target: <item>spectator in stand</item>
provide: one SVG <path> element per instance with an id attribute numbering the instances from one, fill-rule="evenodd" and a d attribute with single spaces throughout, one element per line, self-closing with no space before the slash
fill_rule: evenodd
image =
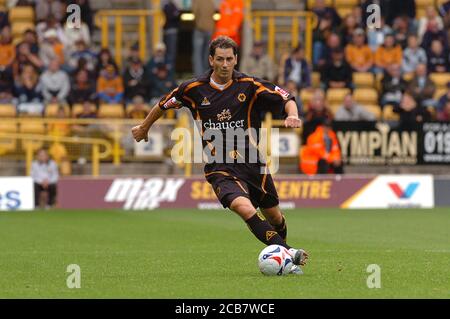
<path id="1" fill-rule="evenodd" d="M 341 36 L 341 39 L 342 47 L 348 46 L 347 45 L 352 42 L 354 33 L 357 28 L 359 27 L 357 23 L 356 19 L 352 14 L 348 14 L 344 19 L 344 20 L 339 32 Z"/>
<path id="2" fill-rule="evenodd" d="M 319 59 L 317 62 L 317 70 L 320 71 L 324 68 L 326 64 L 330 62 L 332 58 L 332 51 L 339 48 L 342 48 L 341 41 L 341 39 L 338 34 L 334 33 L 330 33 L 330 34 L 326 40 L 326 45 L 320 49 L 321 54 Z"/>
<path id="3" fill-rule="evenodd" d="M 36 19 L 38 23 L 46 19 L 50 16 L 54 16 L 57 21 L 61 22 L 65 16 L 65 6 L 61 1 L 57 0 L 35 0 L 36 4 L 35 5 L 35 9 Z"/>
<path id="4" fill-rule="evenodd" d="M 144 98 L 138 95 L 133 98 L 132 103 L 133 104 L 131 104 L 127 106 L 126 114 L 128 118 L 137 119 L 145 119 L 148 114 L 150 110 L 149 106 L 145 104 Z"/>
<path id="5" fill-rule="evenodd" d="M 383 77 L 381 84 L 382 87 L 381 92 L 381 98 L 380 104 L 383 109 L 385 105 L 393 105 L 394 108 L 398 108 L 404 92 L 405 92 L 408 85 L 408 83 L 403 79 L 400 66 L 397 64 L 391 64 L 387 69 L 387 73 Z"/>
<path id="6" fill-rule="evenodd" d="M 45 40 L 42 44 L 40 50 L 40 57 L 45 67 L 48 67 L 51 62 L 57 59 L 61 66 L 65 61 L 65 57 L 64 46 L 58 39 L 56 31 L 53 29 L 51 29 L 46 31 L 44 36 Z"/>
<path id="7" fill-rule="evenodd" d="M 69 94 L 68 101 L 70 105 L 78 104 L 82 104 L 85 100 L 94 100 L 96 93 L 95 84 L 89 76 L 88 70 L 80 69 L 76 74 L 75 72 L 74 80 L 71 85 L 71 90 Z"/>
<path id="8" fill-rule="evenodd" d="M 10 26 L 9 20 L 9 16 L 7 11 L 0 11 L 0 30 L 2 29 L 6 26 Z"/>
<path id="9" fill-rule="evenodd" d="M 351 15 L 352 14 L 356 21 L 357 26 L 360 28 L 365 28 L 366 22 L 366 20 L 363 20 L 363 15 L 362 11 L 361 6 L 353 6 Z"/>
<path id="10" fill-rule="evenodd" d="M 77 50 L 77 44 L 80 40 L 85 43 L 86 47 L 90 47 L 91 43 L 91 40 L 89 28 L 86 24 L 82 21 L 79 27 L 72 27 L 71 25 L 72 21 L 67 20 L 66 24 L 64 26 L 64 33 L 66 41 L 65 45 L 68 56 L 69 55 Z"/>
<path id="11" fill-rule="evenodd" d="M 300 167 L 300 171 L 307 175 L 324 174 L 343 174 L 343 166 L 340 148 L 336 133 L 332 130 L 331 121 L 323 121 L 317 127 L 312 134 L 308 136 L 305 145 L 301 147 L 299 157 Z"/>
<path id="12" fill-rule="evenodd" d="M 392 25 L 394 21 L 397 17 L 405 16 L 409 18 L 410 19 L 415 19 L 416 15 L 416 9 L 415 0 L 403 0 L 399 1 L 390 1 L 389 9 L 388 14 L 386 21 L 389 25 Z"/>
<path id="13" fill-rule="evenodd" d="M 450 121 L 450 100 L 447 100 L 447 101 L 443 107 L 437 114 L 437 120 L 449 123 Z"/>
<path id="14" fill-rule="evenodd" d="M 437 40 L 441 42 L 442 43 L 445 50 L 448 50 L 448 40 L 447 35 L 445 31 L 439 29 L 438 21 L 432 20 L 428 23 L 428 28 L 423 37 L 422 43 L 421 46 L 426 50 L 427 50 L 431 47 L 431 43 L 435 40 Z"/>
<path id="15" fill-rule="evenodd" d="M 448 82 L 447 83 L 447 92 L 439 98 L 438 102 L 437 103 L 437 109 L 438 111 L 443 109 L 446 104 L 450 101 L 450 81 Z"/>
<path id="16" fill-rule="evenodd" d="M 216 23 L 215 31 L 211 39 L 214 39 L 222 35 L 227 36 L 233 39 L 240 49 L 241 43 L 241 37 L 242 25 L 244 17 L 244 5 L 243 0 L 222 0 L 219 8 L 220 18 Z"/>
<path id="17" fill-rule="evenodd" d="M 418 102 L 420 106 L 429 107 L 436 107 L 437 104 L 433 97 L 436 90 L 436 87 L 434 83 L 429 77 L 427 73 L 427 68 L 426 64 L 419 64 L 416 69 L 415 75 L 413 79 L 409 83 L 407 88 L 407 92 Z"/>
<path id="18" fill-rule="evenodd" d="M 253 46 L 253 50 L 249 56 L 243 57 L 242 62 L 240 68 L 241 72 L 269 81 L 273 81 L 275 77 L 275 67 L 273 62 L 270 56 L 265 53 L 264 46 L 264 42 L 255 42 Z"/>
<path id="19" fill-rule="evenodd" d="M 334 29 L 338 28 L 341 25 L 342 21 L 338 13 L 335 9 L 335 8 L 327 6 L 325 0 L 316 0 L 312 8 L 309 8 L 318 16 L 319 22 L 318 20 L 319 25 L 322 19 L 332 20 L 331 21 L 331 27 Z"/>
<path id="20" fill-rule="evenodd" d="M 119 71 L 117 64 L 114 59 L 109 49 L 107 48 L 102 48 L 98 54 L 97 59 L 95 71 L 95 78 L 99 77 L 102 70 L 106 68 L 108 65 L 112 65 L 117 73 Z"/>
<path id="21" fill-rule="evenodd" d="M 14 81 L 13 74 L 10 72 L 0 72 L 0 104 L 11 104 L 16 102 L 13 95 L 14 95 Z"/>
<path id="22" fill-rule="evenodd" d="M 395 39 L 395 42 L 403 49 L 407 48 L 408 40 L 408 35 L 410 34 L 414 34 L 416 33 L 412 26 L 412 23 L 410 26 L 410 19 L 405 16 L 401 16 L 396 18 L 395 19 L 392 27 Z"/>
<path id="23" fill-rule="evenodd" d="M 298 90 L 306 88 L 311 87 L 311 70 L 309 65 L 305 58 L 304 49 L 300 44 L 292 52 L 290 57 L 285 61 L 284 68 L 284 72 L 283 83 L 287 83 L 292 80 L 296 85 Z"/>
<path id="24" fill-rule="evenodd" d="M 55 205 L 57 193 L 57 183 L 59 178 L 59 174 L 57 165 L 54 161 L 50 159 L 48 152 L 44 149 L 38 150 L 36 160 L 32 162 L 31 171 L 31 176 L 34 182 L 35 206 L 41 208 L 49 208 Z"/>
<path id="25" fill-rule="evenodd" d="M 449 51 L 445 50 L 441 42 L 437 40 L 432 41 L 430 50 L 428 52 L 428 73 L 445 73 L 450 71 L 448 58 L 449 56 Z"/>
<path id="26" fill-rule="evenodd" d="M 61 70 L 59 62 L 57 59 L 51 61 L 47 70 L 41 75 L 40 80 L 41 85 L 45 103 L 54 103 L 63 104 L 67 103 L 67 99 L 70 91 L 70 79 L 65 71 Z"/>
<path id="27" fill-rule="evenodd" d="M 382 15 L 380 19 L 380 28 L 370 27 L 367 30 L 367 41 L 369 46 L 374 53 L 378 50 L 379 47 L 383 45 L 385 38 L 387 34 L 391 34 L 393 32 L 391 27 L 389 25 L 385 24 L 385 20 Z"/>
<path id="28" fill-rule="evenodd" d="M 115 67 L 111 64 L 106 66 L 106 68 L 100 72 L 100 75 L 97 81 L 97 89 L 98 97 L 101 103 L 105 103 L 112 104 L 121 103 L 123 99 L 124 93 L 124 88 L 122 79 L 116 71 Z"/>
<path id="29" fill-rule="evenodd" d="M 130 59 L 129 62 L 130 66 L 126 69 L 123 75 L 123 79 L 125 88 L 125 102 L 128 103 L 133 100 L 135 96 L 141 96 L 146 99 L 148 98 L 149 85 L 150 77 L 147 73 L 140 59 L 135 57 Z"/>
<path id="30" fill-rule="evenodd" d="M 423 37 L 429 26 L 429 22 L 434 20 L 437 24 L 439 30 L 443 30 L 444 28 L 444 24 L 442 19 L 438 14 L 434 6 L 430 6 L 426 8 L 426 15 L 418 20 L 418 29 L 417 34 L 420 42 L 422 41 Z"/>
<path id="31" fill-rule="evenodd" d="M 12 65 L 16 56 L 16 51 L 14 46 L 12 42 L 11 29 L 8 25 L 1 30 L 0 35 L 0 72 L 11 72 Z"/>
<path id="32" fill-rule="evenodd" d="M 213 34 L 215 25 L 213 17 L 216 10 L 214 0 L 192 0 L 192 11 L 195 16 L 195 24 L 192 41 L 193 48 L 192 61 L 194 76 L 198 77 L 205 73 L 209 68 L 208 62 L 209 48 L 209 44 Z"/>
<path id="33" fill-rule="evenodd" d="M 352 69 L 349 64 L 345 61 L 344 57 L 344 53 L 342 49 L 335 49 L 332 53 L 332 60 L 325 67 L 323 73 L 322 71 L 321 80 L 326 90 L 329 88 L 352 88 L 353 73 Z"/>
<path id="34" fill-rule="evenodd" d="M 129 68 L 132 60 L 138 59 L 140 60 L 139 43 L 135 43 L 129 48 L 128 57 L 125 64 L 124 69 Z"/>
<path id="35" fill-rule="evenodd" d="M 401 64 L 403 59 L 402 50 L 400 45 L 396 44 L 394 35 L 391 33 L 385 36 L 384 44 L 378 48 L 375 54 L 375 63 L 376 67 L 375 72 L 380 73 L 385 72 L 388 66 L 392 64 Z"/>
<path id="36" fill-rule="evenodd" d="M 41 69 L 44 65 L 42 61 L 39 56 L 31 52 L 29 44 L 26 42 L 21 42 L 17 47 L 16 52 L 16 56 L 15 60 L 13 64 L 13 70 L 14 78 L 17 78 L 22 71 L 23 66 L 26 64 L 31 64 L 37 69 Z"/>
<path id="37" fill-rule="evenodd" d="M 355 72 L 368 72 L 372 69 L 374 61 L 373 53 L 372 52 L 368 45 L 365 44 L 365 33 L 363 29 L 359 28 L 354 31 L 353 36 L 353 41 L 345 47 L 345 54 L 346 60 L 350 65 Z"/>
<path id="38" fill-rule="evenodd" d="M 450 0 L 442 4 L 439 8 L 439 14 L 443 21 L 444 26 L 444 30 L 447 30 L 447 33 L 450 37 Z"/>
<path id="39" fill-rule="evenodd" d="M 41 22 L 36 25 L 36 33 L 38 38 L 38 42 L 41 43 L 45 40 L 45 35 L 48 30 L 53 30 L 56 32 L 56 36 L 58 39 L 58 41 L 64 45 L 67 41 L 64 30 L 61 25 L 59 21 L 53 16 L 49 16 L 45 20 Z"/>
<path id="40" fill-rule="evenodd" d="M 166 46 L 167 50 L 167 61 L 174 70 L 176 61 L 177 49 L 178 35 L 180 20 L 181 13 L 173 0 L 168 0 L 164 6 L 163 5 L 163 10 L 165 18 L 165 23 L 163 27 L 163 34 L 164 42 Z"/>
<path id="41" fill-rule="evenodd" d="M 333 120 L 333 115 L 326 103 L 324 90 L 320 89 L 316 89 L 307 107 L 304 119 L 303 140 L 306 140 L 307 136 L 312 133 L 319 124 L 326 120 Z"/>
<path id="42" fill-rule="evenodd" d="M 335 33 L 333 33 L 332 22 L 332 18 L 324 18 L 319 20 L 319 22 L 313 32 L 313 64 L 316 69 L 320 69 L 325 64 L 327 60 L 327 56 L 325 51 L 327 45 L 330 46 L 330 36 L 334 34 L 333 39 L 334 42 L 338 42 L 338 46 L 340 46 L 340 37 Z"/>
<path id="43" fill-rule="evenodd" d="M 68 64 L 70 71 L 72 72 L 77 69 L 79 60 L 82 58 L 85 60 L 87 69 L 90 71 L 94 71 L 95 67 L 96 56 L 89 48 L 86 43 L 83 39 L 78 39 L 75 43 L 74 51 L 69 55 Z"/>
<path id="44" fill-rule="evenodd" d="M 405 93 L 402 98 L 399 108 L 395 109 L 394 108 L 394 112 L 399 113 L 400 117 L 399 122 L 400 129 L 406 129 L 413 128 L 419 123 L 431 120 L 431 115 L 427 109 L 417 103 L 415 98 L 408 93 Z"/>
<path id="45" fill-rule="evenodd" d="M 414 34 L 410 34 L 408 37 L 408 47 L 404 50 L 403 54 L 402 71 L 405 73 L 411 73 L 415 72 L 418 64 L 423 63 L 427 63 L 427 55 L 425 50 L 419 46 L 418 37 Z"/>
<path id="46" fill-rule="evenodd" d="M 22 72 L 17 80 L 15 90 L 18 101 L 17 109 L 19 113 L 23 114 L 36 115 L 42 115 L 44 108 L 42 90 L 41 86 L 39 83 L 39 76 L 36 70 L 33 66 L 28 64 L 22 67 Z"/>
<path id="47" fill-rule="evenodd" d="M 154 52 L 150 59 L 147 63 L 145 67 L 150 77 L 151 77 L 155 76 L 158 70 L 158 66 L 163 65 L 165 65 L 169 73 L 169 77 L 174 80 L 174 71 L 172 67 L 168 61 L 166 57 L 166 47 L 164 43 L 159 43 L 155 45 L 155 47 Z"/>
<path id="48" fill-rule="evenodd" d="M 156 66 L 156 74 L 152 78 L 150 85 L 150 104 L 153 105 L 163 96 L 175 88 L 176 88 L 176 83 L 170 79 L 168 70 L 165 64 L 161 64 Z"/>
<path id="49" fill-rule="evenodd" d="M 334 119 L 337 121 L 375 121 L 376 119 L 374 114 L 368 111 L 362 106 L 358 104 L 354 101 L 351 92 L 344 97 L 343 104 L 340 108 L 336 111 Z"/>

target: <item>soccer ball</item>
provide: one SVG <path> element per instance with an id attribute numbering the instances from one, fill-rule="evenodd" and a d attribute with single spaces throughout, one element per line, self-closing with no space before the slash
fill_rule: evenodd
<path id="1" fill-rule="evenodd" d="M 269 276 L 273 276 L 278 275 L 278 276 L 285 275 L 289 273 L 293 265 L 293 261 L 292 257 L 289 252 L 285 247 L 278 245 L 271 245 L 264 248 L 259 255 L 258 260 L 258 265 L 261 272 L 265 275 Z"/>

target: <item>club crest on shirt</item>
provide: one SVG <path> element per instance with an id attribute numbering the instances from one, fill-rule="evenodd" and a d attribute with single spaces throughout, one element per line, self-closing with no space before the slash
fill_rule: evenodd
<path id="1" fill-rule="evenodd" d="M 229 121 L 232 117 L 231 113 L 229 109 L 226 109 L 221 112 L 222 113 L 217 114 L 217 117 L 218 121 L 222 122 L 225 121 Z"/>
<path id="2" fill-rule="evenodd" d="M 241 102 L 245 102 L 246 98 L 246 95 L 244 93 L 240 93 L 238 96 L 238 100 Z"/>
<path id="3" fill-rule="evenodd" d="M 275 87 L 275 91 L 279 93 L 283 98 L 284 99 L 286 100 L 289 96 L 289 92 L 288 92 L 281 88 L 277 86 Z"/>
<path id="4" fill-rule="evenodd" d="M 211 104 L 207 98 L 205 96 L 201 104 L 201 105 L 205 106 L 203 105 L 210 105 Z"/>

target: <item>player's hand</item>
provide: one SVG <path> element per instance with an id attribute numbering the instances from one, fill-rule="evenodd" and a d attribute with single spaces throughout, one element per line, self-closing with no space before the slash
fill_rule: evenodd
<path id="1" fill-rule="evenodd" d="M 133 138 L 138 142 L 140 142 L 142 140 L 144 140 L 146 142 L 148 142 L 148 129 L 145 129 L 142 125 L 138 125 L 138 126 L 133 127 L 131 131 L 132 131 Z"/>
<path id="2" fill-rule="evenodd" d="M 302 126 L 302 120 L 295 116 L 288 116 L 285 121 L 285 123 L 284 123 L 286 128 L 298 128 Z"/>

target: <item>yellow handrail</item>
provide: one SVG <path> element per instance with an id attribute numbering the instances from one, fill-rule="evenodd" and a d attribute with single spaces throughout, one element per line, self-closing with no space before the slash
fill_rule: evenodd
<path id="1" fill-rule="evenodd" d="M 93 145 L 92 164 L 92 176 L 99 176 L 99 163 L 100 159 L 104 159 L 111 155 L 112 151 L 112 146 L 110 142 L 106 140 L 95 138 L 69 137 L 59 136 L 57 138 L 59 142 L 79 144 L 86 144 Z M 4 138 L 11 139 L 29 141 L 54 141 L 56 137 L 49 135 L 30 134 L 18 133 L 8 133 L 0 132 L 0 138 Z M 27 143 L 24 145 L 26 149 L 26 172 L 29 176 L 31 169 L 31 165 L 35 148 L 32 143 Z M 99 147 L 100 145 L 104 147 L 104 151 L 100 153 Z"/>
<path id="2" fill-rule="evenodd" d="M 297 47 L 299 39 L 299 18 L 305 18 L 305 38 L 304 42 L 305 54 L 308 61 L 312 61 L 312 34 L 314 25 L 317 23 L 317 17 L 314 13 L 307 11 L 253 11 L 251 13 L 253 25 L 254 36 L 255 40 L 260 41 L 262 32 L 262 23 L 263 19 L 268 19 L 268 54 L 273 58 L 275 58 L 276 36 L 277 30 L 281 29 L 276 26 L 275 19 L 279 17 L 291 18 L 292 19 L 290 31 L 291 31 L 291 47 Z"/>
<path id="3" fill-rule="evenodd" d="M 114 18 L 115 28 L 114 36 L 115 48 L 115 59 L 118 65 L 122 66 L 123 58 L 122 60 L 123 34 L 123 17 L 137 17 L 139 21 L 138 24 L 138 37 L 140 58 L 144 61 L 147 57 L 146 43 L 147 33 L 147 28 L 146 17 L 153 17 L 152 34 L 152 46 L 154 47 L 157 43 L 161 41 L 161 31 L 162 13 L 159 6 L 160 0 L 153 0 L 155 9 L 149 10 L 130 10 L 126 9 L 108 10 L 101 10 L 95 15 L 98 22 L 99 20 L 101 31 L 101 43 L 102 47 L 107 48 L 110 46 L 109 39 L 109 26 L 110 18 Z"/>

